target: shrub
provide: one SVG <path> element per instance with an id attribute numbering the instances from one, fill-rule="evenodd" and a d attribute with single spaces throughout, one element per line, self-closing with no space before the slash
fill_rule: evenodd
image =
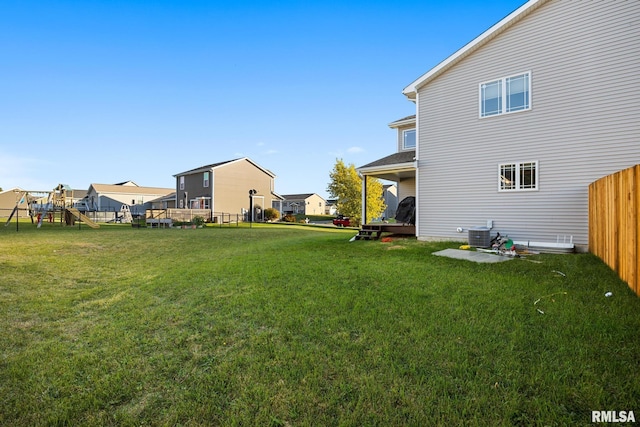
<path id="1" fill-rule="evenodd" d="M 278 210 L 274 208 L 268 208 L 264 210 L 264 216 L 267 221 L 273 221 L 278 219 L 280 214 Z"/>
<path id="2" fill-rule="evenodd" d="M 201 216 L 195 216 L 191 222 L 197 226 L 203 226 L 205 222 L 205 218 Z"/>
<path id="3" fill-rule="evenodd" d="M 288 222 L 296 222 L 296 218 L 295 216 L 291 214 L 286 214 L 282 219 L 283 221 Z"/>

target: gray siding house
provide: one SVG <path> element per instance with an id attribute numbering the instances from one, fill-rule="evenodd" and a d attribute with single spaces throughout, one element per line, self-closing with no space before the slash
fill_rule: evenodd
<path id="1" fill-rule="evenodd" d="M 558 237 L 571 236 L 578 249 L 588 249 L 588 184 L 602 177 L 640 162 L 640 1 L 608 1 L 530 0 L 405 88 L 402 93 L 416 105 L 415 189 L 416 193 L 416 236 L 423 240 L 466 239 L 457 231 L 492 223 L 493 230 L 518 241 L 555 242 Z M 374 163 L 359 169 L 373 176 L 381 166 Z M 395 170 L 402 171 L 397 161 Z"/>

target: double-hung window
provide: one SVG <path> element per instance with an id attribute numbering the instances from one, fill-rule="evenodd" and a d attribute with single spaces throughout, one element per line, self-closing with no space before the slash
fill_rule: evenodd
<path id="1" fill-rule="evenodd" d="M 415 129 L 411 129 L 409 130 L 404 130 L 403 133 L 403 148 L 404 150 L 415 149 L 416 145 L 416 131 Z"/>
<path id="2" fill-rule="evenodd" d="M 531 71 L 525 73 L 501 78 L 493 81 L 481 83 L 479 89 L 479 103 L 480 117 L 485 117 L 520 111 L 531 110 Z"/>
<path id="3" fill-rule="evenodd" d="M 527 191 L 538 190 L 538 161 L 530 161 L 528 162 L 522 162 L 504 163 L 499 165 L 498 188 L 499 191 Z"/>
<path id="4" fill-rule="evenodd" d="M 207 188 L 208 186 L 209 188 L 209 173 L 208 171 L 203 173 L 203 187 Z"/>
<path id="5" fill-rule="evenodd" d="M 179 188 L 180 190 L 184 190 L 185 184 L 185 178 L 184 176 L 180 176 L 179 179 Z"/>

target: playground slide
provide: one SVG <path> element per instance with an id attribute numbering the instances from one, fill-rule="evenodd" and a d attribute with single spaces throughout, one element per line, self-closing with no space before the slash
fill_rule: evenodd
<path id="1" fill-rule="evenodd" d="M 74 208 L 68 208 L 67 211 L 68 211 L 77 219 L 81 221 L 88 226 L 95 229 L 101 227 L 96 223 L 80 212 L 78 209 Z"/>

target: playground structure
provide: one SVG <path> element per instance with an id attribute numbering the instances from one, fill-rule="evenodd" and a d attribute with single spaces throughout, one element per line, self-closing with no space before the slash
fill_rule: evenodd
<path id="1" fill-rule="evenodd" d="M 67 185 L 59 184 L 56 188 L 51 191 L 16 191 L 16 205 L 4 226 L 9 225 L 15 215 L 17 221 L 21 210 L 26 210 L 31 219 L 32 224 L 36 224 L 39 229 L 45 219 L 52 223 L 59 219 L 61 225 L 73 226 L 77 220 L 92 228 L 99 228 L 99 225 L 84 215 L 77 209 L 73 207 L 72 200 L 72 194 L 73 190 Z M 23 209 L 20 206 L 26 203 L 28 207 Z"/>

